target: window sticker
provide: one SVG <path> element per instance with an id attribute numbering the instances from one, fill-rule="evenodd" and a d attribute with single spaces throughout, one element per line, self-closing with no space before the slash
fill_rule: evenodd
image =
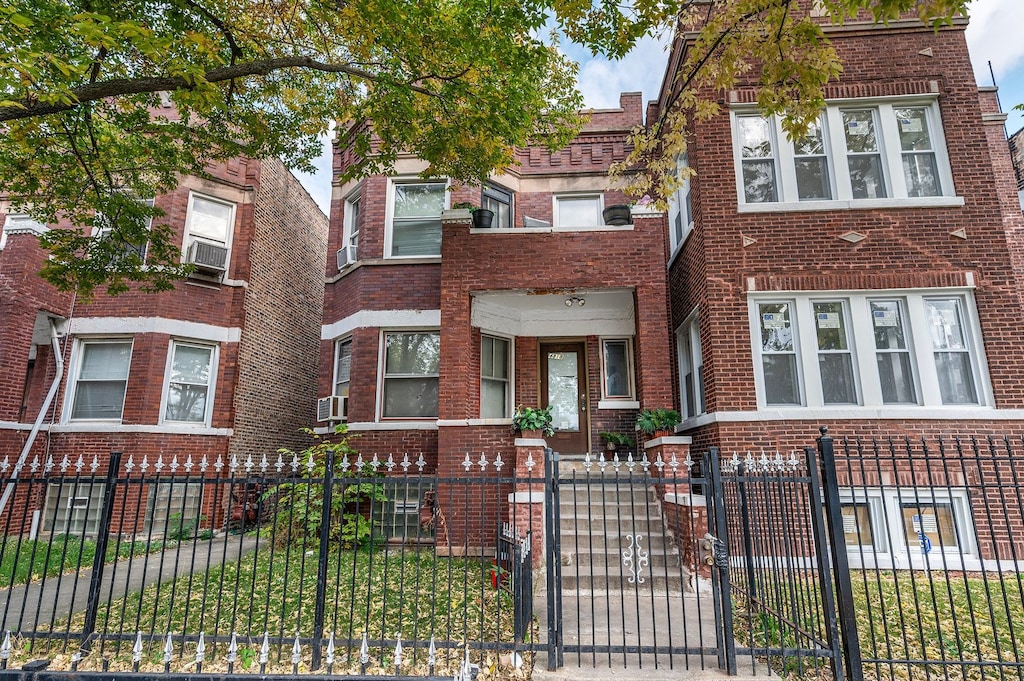
<path id="1" fill-rule="evenodd" d="M 833 312 L 823 312 L 816 315 L 818 329 L 837 329 L 841 328 L 840 316 L 839 313 Z"/>
<path id="2" fill-rule="evenodd" d="M 866 122 L 853 119 L 847 119 L 846 123 L 848 134 L 853 135 L 864 136 L 870 134 L 870 125 Z"/>
<path id="3" fill-rule="evenodd" d="M 788 328 L 788 324 L 784 315 L 777 313 L 762 313 L 762 324 L 765 329 L 783 329 Z"/>
<path id="4" fill-rule="evenodd" d="M 921 118 L 901 118 L 900 123 L 901 131 L 907 133 L 918 133 L 923 131 L 923 122 Z"/>
<path id="5" fill-rule="evenodd" d="M 894 327 L 898 326 L 898 320 L 896 312 L 893 310 L 873 310 L 874 327 Z"/>

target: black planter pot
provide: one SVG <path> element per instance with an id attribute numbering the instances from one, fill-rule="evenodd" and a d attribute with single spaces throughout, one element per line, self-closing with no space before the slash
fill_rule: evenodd
<path id="1" fill-rule="evenodd" d="M 629 205 L 614 205 L 605 208 L 602 214 L 606 225 L 620 226 L 632 224 L 631 209 Z"/>
<path id="2" fill-rule="evenodd" d="M 477 209 L 472 214 L 473 227 L 479 229 L 491 228 L 494 216 L 494 212 L 486 209 Z"/>

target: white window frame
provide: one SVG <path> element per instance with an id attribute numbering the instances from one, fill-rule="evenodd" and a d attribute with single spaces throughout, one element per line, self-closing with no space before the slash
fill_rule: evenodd
<path id="1" fill-rule="evenodd" d="M 604 198 L 602 193 L 598 192 L 563 192 L 552 195 L 552 204 L 553 228 L 567 230 L 584 230 L 595 228 L 604 227 L 604 220 L 602 216 L 604 207 Z M 559 203 L 562 200 L 579 200 L 582 199 L 590 199 L 596 201 L 597 209 L 597 223 L 593 225 L 566 226 L 561 223 Z"/>
<path id="2" fill-rule="evenodd" d="M 212 343 L 185 338 L 172 338 L 169 343 L 164 375 L 162 396 L 160 408 L 160 424 L 173 424 L 177 426 L 196 427 L 210 427 L 212 418 L 217 376 L 217 370 L 219 363 L 219 344 Z M 169 397 L 174 354 L 177 345 L 189 346 L 211 350 L 209 380 L 207 387 L 207 398 L 203 422 L 191 421 L 180 421 L 168 419 L 166 413 Z"/>
<path id="3" fill-rule="evenodd" d="M 692 208 L 691 178 L 687 176 L 673 193 L 669 200 L 668 222 L 670 243 L 670 258 L 674 256 L 686 241 L 694 228 L 694 220 Z M 677 161 L 677 170 L 688 167 L 687 155 L 683 155 Z"/>
<path id="4" fill-rule="evenodd" d="M 919 206 L 940 206 L 963 205 L 963 198 L 957 197 L 937 98 L 933 96 L 913 96 L 829 101 L 821 115 L 821 126 L 833 199 L 829 200 L 800 200 L 798 196 L 793 142 L 788 139 L 777 117 L 769 117 L 774 156 L 777 202 L 746 203 L 742 171 L 741 144 L 736 119 L 740 116 L 756 114 L 758 110 L 748 107 L 737 107 L 731 110 L 734 165 L 737 201 L 740 212 L 758 212 L 788 210 L 834 210 L 840 208 L 871 208 L 912 205 Z M 843 110 L 873 110 L 886 195 L 878 198 L 854 198 L 848 170 L 846 143 L 842 115 Z M 909 197 L 903 169 L 903 151 L 894 110 L 902 108 L 924 108 L 938 171 L 940 194 L 933 197 Z"/>
<path id="5" fill-rule="evenodd" d="M 436 334 L 440 340 L 441 331 L 438 327 L 393 328 L 381 329 L 378 338 L 378 356 L 376 418 L 376 422 L 408 422 L 413 421 L 428 422 L 432 424 L 436 424 L 438 416 L 384 416 L 385 394 L 385 383 L 388 378 L 385 374 L 386 366 L 386 337 L 390 334 Z M 416 376 L 429 376 L 437 378 L 440 388 L 440 364 L 437 375 L 423 374 L 416 374 Z M 440 413 L 440 402 L 437 409 Z M 399 379 L 402 376 L 394 376 Z"/>
<path id="6" fill-rule="evenodd" d="M 131 377 L 131 366 L 134 350 L 134 338 L 130 336 L 105 336 L 103 337 L 79 337 L 75 339 L 71 364 L 69 375 L 75 378 L 69 382 L 65 398 L 63 423 L 121 423 L 124 415 L 124 404 L 127 398 L 129 384 Z M 122 402 L 120 415 L 116 418 L 103 419 L 89 418 L 72 418 L 77 397 L 80 378 L 86 346 L 111 343 L 128 343 L 130 347 L 128 362 L 128 373 L 125 379 L 125 396 Z"/>
<path id="7" fill-rule="evenodd" d="M 359 218 L 362 213 L 362 187 L 360 186 L 352 192 L 345 198 L 342 242 L 343 248 L 351 245 L 358 247 L 358 242 L 361 226 L 359 223 Z"/>
<path id="8" fill-rule="evenodd" d="M 679 375 L 679 390 L 681 410 L 684 419 L 699 416 L 706 413 L 706 406 L 703 373 L 703 351 L 700 337 L 699 316 L 699 310 L 694 310 L 677 328 L 675 332 L 678 371 Z M 693 389 L 694 397 L 693 414 L 690 416 L 690 406 L 686 390 L 686 377 L 687 371 L 693 375 L 694 381 Z"/>
<path id="9" fill-rule="evenodd" d="M 835 409 L 925 407 L 951 410 L 976 407 L 992 407 L 994 403 L 977 312 L 972 292 L 964 288 L 934 289 L 784 292 L 780 293 L 760 292 L 748 295 L 748 316 L 758 409 L 797 409 L 804 407 Z M 818 362 L 817 344 L 813 314 L 813 302 L 833 302 L 844 299 L 848 305 L 850 341 L 853 351 L 854 374 L 858 385 L 859 405 L 824 405 Z M 934 357 L 926 310 L 926 300 L 959 300 L 963 314 L 963 330 L 973 376 L 977 402 L 943 404 L 939 388 L 939 376 Z M 884 403 L 877 364 L 870 301 L 901 300 L 906 314 L 906 334 L 915 386 L 916 403 Z M 759 303 L 790 303 L 801 405 L 766 404 L 766 388 L 762 371 Z"/>
<path id="10" fill-rule="evenodd" d="M 485 331 L 481 336 L 480 346 L 481 350 L 480 375 L 481 384 L 480 389 L 480 410 L 481 418 L 511 418 L 513 409 L 515 392 L 515 337 Z M 483 417 L 483 382 L 485 378 L 492 380 L 501 380 L 491 377 L 484 377 L 483 372 L 483 342 L 486 337 L 508 343 L 507 362 L 508 377 L 506 381 L 506 413 L 499 417 Z"/>
<path id="11" fill-rule="evenodd" d="M 636 398 L 635 377 L 635 365 L 633 348 L 634 342 L 633 337 L 625 336 L 599 337 L 601 371 L 600 375 L 602 402 L 634 402 Z M 628 394 L 611 396 L 607 392 L 607 382 L 608 376 L 606 362 L 606 345 L 610 342 L 623 343 L 625 347 Z"/>
<path id="12" fill-rule="evenodd" d="M 839 488 L 840 504 L 867 505 L 875 545 L 846 545 L 851 567 L 905 568 L 976 569 L 980 564 L 976 532 L 968 492 L 965 488 L 921 487 L 915 486 L 874 487 Z M 960 547 L 940 547 L 933 544 L 931 553 L 925 555 L 919 546 L 909 546 L 905 533 L 902 510 L 903 504 L 917 504 L 926 509 L 933 504 L 950 506 Z"/>
<path id="13" fill-rule="evenodd" d="M 237 206 L 235 202 L 200 192 L 190 191 L 186 215 L 183 246 L 183 262 L 187 261 L 188 253 L 191 243 L 195 240 L 221 246 L 227 249 L 226 264 L 230 269 L 231 257 L 231 251 L 237 216 Z M 226 241 L 222 242 L 203 235 L 192 235 L 191 227 L 193 212 L 193 205 L 196 198 L 220 204 L 230 208 L 230 214 L 226 231 Z"/>
<path id="14" fill-rule="evenodd" d="M 339 367 L 339 362 L 342 346 L 346 344 L 349 348 L 350 365 L 349 379 L 346 383 L 349 389 L 344 396 L 348 396 L 350 392 L 351 380 L 351 366 L 352 356 L 353 338 L 351 335 L 337 339 L 334 344 L 332 382 L 332 395 L 341 395 L 338 391 L 339 379 L 338 371 Z"/>
<path id="15" fill-rule="evenodd" d="M 445 185 L 443 210 L 450 208 L 451 195 L 450 188 L 450 182 L 447 178 L 425 179 L 416 176 L 408 177 L 393 177 L 388 179 L 385 221 L 384 246 L 384 258 L 397 260 L 408 259 L 441 259 L 440 251 L 437 255 L 392 255 L 393 239 L 394 208 L 396 197 L 396 186 L 414 184 L 441 184 Z"/>

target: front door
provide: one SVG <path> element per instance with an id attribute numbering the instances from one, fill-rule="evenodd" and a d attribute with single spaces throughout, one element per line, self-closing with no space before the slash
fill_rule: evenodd
<path id="1" fill-rule="evenodd" d="M 589 451 L 589 433 L 588 406 L 586 390 L 586 366 L 585 344 L 581 342 L 541 343 L 542 395 L 542 406 L 552 406 L 554 436 L 546 438 L 552 449 L 563 454 L 581 454 Z"/>

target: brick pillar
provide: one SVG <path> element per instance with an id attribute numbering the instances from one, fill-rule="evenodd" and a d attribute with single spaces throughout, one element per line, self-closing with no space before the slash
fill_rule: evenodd
<path id="1" fill-rule="evenodd" d="M 442 319 L 440 335 L 441 349 L 439 373 L 439 419 L 443 421 L 473 418 L 473 408 L 479 400 L 473 394 L 473 387 L 478 385 L 474 369 L 476 365 L 474 358 L 479 349 L 474 352 L 469 287 L 460 264 L 466 261 L 465 249 L 469 247 L 468 241 L 471 218 L 468 210 L 449 210 L 442 215 L 442 252 L 440 310 Z"/>
<path id="2" fill-rule="evenodd" d="M 533 567 L 538 568 L 543 564 L 545 543 L 544 528 L 544 451 L 546 444 L 543 439 L 515 438 L 516 453 L 515 474 L 517 481 L 514 491 L 509 495 L 509 521 L 521 535 L 525 536 L 527 530 L 531 532 L 531 550 Z"/>
<path id="3" fill-rule="evenodd" d="M 708 513 L 706 496 L 694 492 L 691 479 L 698 476 L 698 462 L 694 461 L 688 466 L 691 438 L 683 436 L 667 436 L 644 442 L 645 451 L 651 464 L 651 475 L 664 481 L 656 485 L 667 525 L 675 537 L 684 567 L 690 575 L 689 589 L 695 591 L 701 588 L 700 580 L 710 578 L 710 568 L 701 563 L 700 541 L 708 531 Z"/>
<path id="4" fill-rule="evenodd" d="M 672 348 L 668 298 L 667 270 L 665 258 L 654 258 L 636 284 L 636 361 L 638 385 L 638 396 L 643 406 L 648 408 L 671 407 L 674 403 L 672 388 Z M 633 212 L 636 231 L 658 230 L 664 235 L 664 214 L 656 212 Z"/>

